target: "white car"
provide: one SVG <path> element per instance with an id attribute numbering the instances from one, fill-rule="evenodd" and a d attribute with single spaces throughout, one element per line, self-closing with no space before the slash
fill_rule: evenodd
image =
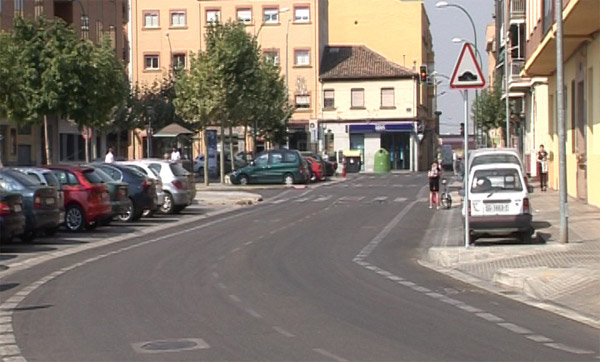
<path id="1" fill-rule="evenodd" d="M 141 172 L 147 175 L 147 176 L 155 181 L 157 198 L 156 204 L 163 206 L 165 199 L 165 194 L 163 190 L 163 185 L 162 180 L 160 176 L 157 172 L 152 169 L 145 163 L 134 160 L 130 161 L 119 161 L 115 163 L 120 164 L 131 166 L 134 167 Z M 143 216 L 147 217 L 152 216 L 153 212 L 150 210 L 145 210 Z"/>
<path id="2" fill-rule="evenodd" d="M 520 166 L 524 176 L 526 172 L 520 152 L 514 148 L 480 148 L 470 151 L 469 152 L 469 168 L 479 165 L 497 163 L 512 163 Z"/>
<path id="3" fill-rule="evenodd" d="M 488 237 L 512 235 L 517 235 L 524 244 L 530 242 L 533 232 L 531 207 L 528 194 L 533 191 L 531 186 L 527 186 L 521 167 L 513 163 L 495 163 L 491 164 L 474 165 L 470 172 L 469 183 L 470 187 L 468 208 L 469 216 L 469 242 L 473 244 L 478 237 Z"/>

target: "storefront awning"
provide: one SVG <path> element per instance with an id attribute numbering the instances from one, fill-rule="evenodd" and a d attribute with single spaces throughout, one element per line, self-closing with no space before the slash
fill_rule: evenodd
<path id="1" fill-rule="evenodd" d="M 414 130 L 413 123 L 411 122 L 405 122 L 401 123 L 379 123 L 351 124 L 347 126 L 347 133 L 359 133 L 382 132 L 410 132 Z"/>

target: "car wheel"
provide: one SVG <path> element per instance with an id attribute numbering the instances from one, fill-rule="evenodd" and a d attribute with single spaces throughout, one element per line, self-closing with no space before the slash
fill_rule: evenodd
<path id="1" fill-rule="evenodd" d="M 519 241 L 520 239 L 521 243 L 527 244 L 531 243 L 532 239 L 532 230 L 527 230 L 529 231 L 521 232 L 519 236 Z"/>
<path id="2" fill-rule="evenodd" d="M 153 217 L 155 214 L 155 210 L 146 209 L 145 211 L 144 209 L 142 216 L 145 217 Z"/>
<path id="3" fill-rule="evenodd" d="M 85 218 L 82 209 L 77 205 L 72 205 L 67 207 L 65 214 L 65 225 L 68 230 L 72 232 L 78 232 L 83 230 L 85 226 Z"/>
<path id="4" fill-rule="evenodd" d="M 185 209 L 187 205 L 177 205 L 173 207 L 173 212 L 174 214 L 178 214 L 179 213 Z"/>
<path id="5" fill-rule="evenodd" d="M 294 183 L 294 178 L 292 174 L 288 173 L 284 175 L 283 180 L 284 184 L 287 186 L 292 186 Z"/>
<path id="6" fill-rule="evenodd" d="M 134 215 L 134 209 L 133 204 L 131 201 L 127 207 L 125 212 L 117 215 L 118 220 L 122 222 L 129 222 L 133 221 Z"/>
<path id="7" fill-rule="evenodd" d="M 174 209 L 174 207 L 173 198 L 171 194 L 167 193 L 165 193 L 164 202 L 161 206 L 161 212 L 166 213 L 164 214 L 169 214 L 173 213 Z"/>
<path id="8" fill-rule="evenodd" d="M 238 179 L 239 179 L 239 183 L 242 185 L 247 185 L 249 182 L 248 176 L 244 174 L 241 174 Z"/>

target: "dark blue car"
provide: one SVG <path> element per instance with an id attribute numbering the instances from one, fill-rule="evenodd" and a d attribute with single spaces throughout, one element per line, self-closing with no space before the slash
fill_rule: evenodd
<path id="1" fill-rule="evenodd" d="M 43 233 L 54 234 L 60 225 L 60 212 L 58 200 L 58 195 L 56 189 L 50 186 L 41 185 L 35 180 L 19 171 L 11 169 L 0 169 L 0 188 L 10 192 L 15 192 L 21 194 L 23 201 L 23 207 L 26 220 L 24 232 L 20 235 L 21 241 L 32 241 L 38 234 Z"/>
<path id="2" fill-rule="evenodd" d="M 131 206 L 127 212 L 117 216 L 119 220 L 127 222 L 137 220 L 141 218 L 144 211 L 149 210 L 155 211 L 158 207 L 156 189 L 154 181 L 136 169 L 125 165 L 106 163 L 95 163 L 93 166 L 99 168 L 116 181 L 125 182 L 128 184 L 128 194 L 131 201 Z"/>

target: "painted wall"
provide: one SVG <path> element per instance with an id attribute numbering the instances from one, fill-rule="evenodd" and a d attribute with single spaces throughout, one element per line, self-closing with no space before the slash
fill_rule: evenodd
<path id="1" fill-rule="evenodd" d="M 600 180 L 600 38 L 596 37 L 597 38 L 588 45 L 587 54 L 587 68 L 586 72 L 587 92 L 586 102 L 587 108 L 587 123 L 588 127 L 587 132 L 587 162 L 588 166 L 587 170 L 588 188 L 588 203 L 600 207 L 600 189 L 597 185 L 597 181 Z"/>

